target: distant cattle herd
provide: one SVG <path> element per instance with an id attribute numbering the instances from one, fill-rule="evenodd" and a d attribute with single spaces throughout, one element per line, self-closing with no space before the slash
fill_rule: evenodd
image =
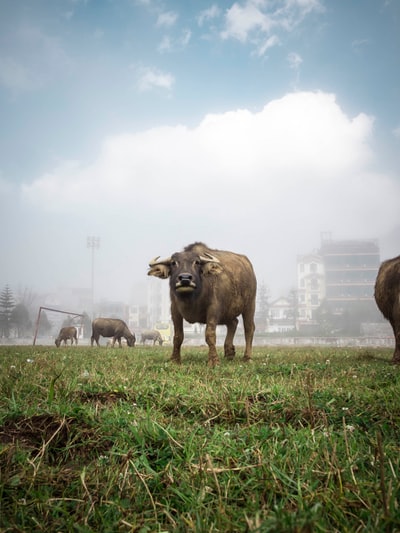
<path id="1" fill-rule="evenodd" d="M 238 316 L 242 315 L 245 337 L 244 361 L 251 361 L 253 339 L 255 328 L 254 320 L 257 282 L 251 262 L 246 256 L 226 251 L 211 249 L 201 242 L 196 242 L 185 247 L 182 252 L 176 252 L 164 260 L 157 257 L 149 263 L 148 275 L 165 279 L 169 278 L 171 305 L 171 314 L 174 327 L 174 333 L 171 360 L 177 363 L 181 363 L 181 347 L 184 338 L 183 321 L 205 324 L 205 339 L 209 348 L 208 357 L 208 366 L 214 366 L 219 362 L 216 347 L 216 325 L 224 325 L 228 328 L 224 344 L 224 355 L 226 359 L 233 359 L 235 355 L 234 337 L 238 323 Z M 400 256 L 383 262 L 378 272 L 375 285 L 375 300 L 379 309 L 392 326 L 395 339 L 395 346 L 392 363 L 400 364 Z M 118 340 L 119 348 L 124 342 L 130 347 L 135 347 L 136 337 L 123 320 L 112 318 L 96 318 L 92 324 L 91 347 L 95 341 L 98 347 L 100 336 L 112 339 L 107 344 L 113 347 Z M 69 340 L 78 345 L 77 327 L 70 326 L 61 328 L 55 343 L 57 347 Z M 141 342 L 144 346 L 148 340 L 155 344 L 163 345 L 163 338 L 158 330 L 144 330 L 141 334 Z"/>

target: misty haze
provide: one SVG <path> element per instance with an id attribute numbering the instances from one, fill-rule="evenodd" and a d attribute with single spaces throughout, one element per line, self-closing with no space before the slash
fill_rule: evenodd
<path id="1" fill-rule="evenodd" d="M 53 313 L 49 308 L 87 315 L 88 320 L 104 314 L 125 319 L 136 332 L 169 321 L 168 283 L 147 278 L 148 262 L 156 256 L 166 257 L 195 241 L 203 241 L 210 247 L 245 254 L 252 261 L 258 281 L 257 333 L 298 333 L 305 324 L 312 334 L 322 335 L 318 314 L 324 301 L 329 303 L 329 267 L 324 250 L 328 241 L 338 246 L 352 243 L 347 255 L 352 262 L 359 246 L 374 258 L 369 267 L 353 266 L 355 278 L 337 282 L 350 284 L 362 281 L 366 293 L 350 295 L 360 334 L 363 323 L 385 323 L 373 302 L 373 286 L 380 261 L 399 255 L 400 221 L 398 207 L 400 196 L 399 7 L 397 2 L 365 2 L 361 14 L 357 2 L 329 3 L 325 1 L 283 2 L 285 10 L 265 2 L 242 1 L 200 6 L 170 1 L 99 3 L 44 0 L 34 7 L 26 0 L 9 4 L 1 17 L 0 78 L 3 139 L 0 148 L 1 239 L 0 292 L 7 309 L 23 304 L 29 314 L 22 332 L 15 326 L 9 336 L 32 339 L 39 308 L 44 306 L 50 325 L 46 335 L 54 337 L 69 315 Z M 300 267 L 321 270 L 318 287 L 308 295 Z M 341 329 L 344 324 L 332 324 L 325 333 Z M 278 329 L 276 319 L 288 322 Z"/>

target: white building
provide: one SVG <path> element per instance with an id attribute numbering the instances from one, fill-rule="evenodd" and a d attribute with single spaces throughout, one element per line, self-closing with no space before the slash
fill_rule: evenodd
<path id="1" fill-rule="evenodd" d="M 163 280 L 149 275 L 147 282 L 147 300 L 148 322 L 148 327 L 154 327 L 155 324 L 161 322 L 170 322 L 170 307 L 169 284 L 168 280 Z"/>
<path id="2" fill-rule="evenodd" d="M 269 314 L 267 330 L 268 333 L 284 333 L 295 329 L 293 302 L 288 299 L 289 298 L 281 297 L 271 303 L 269 310 Z"/>
<path id="3" fill-rule="evenodd" d="M 298 298 L 297 303 L 298 306 L 297 313 L 298 324 L 306 323 L 313 323 L 313 313 L 321 304 L 325 296 L 325 271 L 323 259 L 320 255 L 315 254 L 302 255 L 297 257 L 297 293 Z"/>

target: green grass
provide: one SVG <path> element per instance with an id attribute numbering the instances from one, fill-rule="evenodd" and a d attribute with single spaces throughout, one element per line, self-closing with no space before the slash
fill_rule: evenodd
<path id="1" fill-rule="evenodd" d="M 169 347 L 106 348 L 1 346 L 0 351 L 0 531 L 91 532 L 336 532 L 400 531 L 400 368 L 390 364 L 392 351 L 383 349 L 291 348 L 255 347 L 253 363 L 245 364 L 239 356 L 232 362 L 223 361 L 214 369 L 208 369 L 206 348 L 184 348 L 181 367 L 168 362 Z"/>

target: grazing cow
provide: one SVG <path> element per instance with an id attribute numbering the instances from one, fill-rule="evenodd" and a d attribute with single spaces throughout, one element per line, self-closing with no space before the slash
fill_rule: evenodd
<path id="1" fill-rule="evenodd" d="M 141 335 L 141 340 L 142 344 L 145 344 L 147 339 L 148 340 L 153 341 L 153 345 L 155 345 L 157 341 L 161 347 L 162 343 L 163 345 L 163 340 L 161 335 L 159 331 L 155 330 L 144 330 Z"/>
<path id="2" fill-rule="evenodd" d="M 376 279 L 375 288 L 375 299 L 378 307 L 382 314 L 390 323 L 392 327 L 395 339 L 395 349 L 391 363 L 400 364 L 400 256 L 384 261 L 381 265 Z"/>
<path id="3" fill-rule="evenodd" d="M 209 347 L 208 360 L 209 367 L 219 363 L 216 347 L 216 325 L 222 324 L 227 326 L 227 333 L 224 344 L 224 356 L 232 360 L 236 353 L 233 341 L 238 322 L 237 316 L 242 315 L 245 334 L 245 344 L 244 361 L 250 361 L 252 353 L 252 344 L 255 328 L 254 319 L 257 281 L 251 264 L 246 256 L 230 252 L 210 249 L 203 243 L 197 242 L 185 247 L 183 251 L 174 253 L 171 257 L 164 259 L 156 258 L 150 262 L 148 274 L 164 279 L 170 278 L 171 313 L 174 326 L 173 352 L 170 360 L 181 363 L 181 346 L 184 338 L 183 319 L 191 323 L 197 322 L 206 324 L 205 339 Z"/>
<path id="4" fill-rule="evenodd" d="M 75 339 L 76 346 L 78 344 L 77 335 L 77 328 L 73 326 L 68 326 L 70 327 L 65 327 L 61 328 L 58 336 L 55 340 L 55 343 L 58 348 L 63 340 L 65 346 L 66 344 L 67 346 L 67 340 L 71 340 L 71 345 L 73 345 Z"/>
<path id="5" fill-rule="evenodd" d="M 121 340 L 123 336 L 126 340 L 129 347 L 134 347 L 136 339 L 135 335 L 131 333 L 131 332 L 126 324 L 123 320 L 112 318 L 95 318 L 92 323 L 92 328 L 91 345 L 92 347 L 95 340 L 98 347 L 99 345 L 99 336 L 108 337 L 113 337 L 111 344 L 113 348 L 117 340 L 121 349 L 122 345 Z"/>

